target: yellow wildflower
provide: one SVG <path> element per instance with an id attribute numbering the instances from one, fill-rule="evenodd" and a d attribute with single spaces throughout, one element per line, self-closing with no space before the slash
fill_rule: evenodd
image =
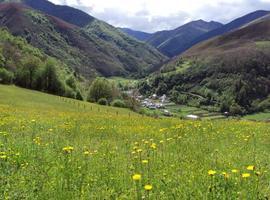
<path id="1" fill-rule="evenodd" d="M 213 170 L 209 170 L 208 173 L 209 176 L 214 176 L 216 173 L 217 172 Z"/>
<path id="2" fill-rule="evenodd" d="M 243 173 L 242 176 L 242 178 L 246 178 L 250 177 L 250 174 L 248 173 Z"/>
<path id="3" fill-rule="evenodd" d="M 225 172 L 222 172 L 222 174 L 224 177 L 225 178 L 229 178 L 229 174 Z"/>
<path id="4" fill-rule="evenodd" d="M 149 161 L 147 160 L 142 160 L 143 165 L 144 164 L 148 164 Z"/>
<path id="5" fill-rule="evenodd" d="M 69 146 L 65 147 L 62 149 L 65 153 L 70 153 L 75 149 L 73 147 Z"/>
<path id="6" fill-rule="evenodd" d="M 231 172 L 234 173 L 238 173 L 240 171 L 236 169 L 232 169 Z"/>
<path id="7" fill-rule="evenodd" d="M 137 152 L 137 153 L 141 153 L 142 151 L 142 149 L 138 149 Z"/>
<path id="8" fill-rule="evenodd" d="M 152 143 L 150 147 L 153 149 L 156 149 L 157 148 L 155 143 Z"/>
<path id="9" fill-rule="evenodd" d="M 260 176 L 261 174 L 261 172 L 255 172 L 256 176 Z"/>
<path id="10" fill-rule="evenodd" d="M 141 180 L 141 175 L 139 174 L 134 174 L 132 177 L 132 178 L 134 181 L 138 181 Z"/>
<path id="11" fill-rule="evenodd" d="M 148 184 L 144 186 L 144 189 L 147 191 L 151 191 L 153 187 L 151 186 L 153 185 Z"/>
<path id="12" fill-rule="evenodd" d="M 2 155 L 1 154 L 0 159 L 7 159 L 7 156 L 6 155 Z"/>
<path id="13" fill-rule="evenodd" d="M 255 166 L 251 165 L 247 167 L 247 170 L 253 171 L 255 168 Z"/>

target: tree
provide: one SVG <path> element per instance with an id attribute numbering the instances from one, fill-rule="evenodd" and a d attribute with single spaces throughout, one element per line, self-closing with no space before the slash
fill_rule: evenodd
<path id="1" fill-rule="evenodd" d="M 93 102 L 98 102 L 99 99 L 104 98 L 108 100 L 109 101 L 111 101 L 113 96 L 112 93 L 112 89 L 110 85 L 109 81 L 103 78 L 96 78 L 92 83 L 90 87 L 88 98 L 88 101 Z"/>
<path id="2" fill-rule="evenodd" d="M 56 68 L 56 64 L 54 60 L 50 59 L 49 59 L 46 64 L 44 70 L 42 74 L 43 84 L 44 90 L 55 94 L 63 95 L 65 92 L 64 83 L 59 79 Z"/>
<path id="3" fill-rule="evenodd" d="M 37 77 L 37 72 L 40 67 L 40 60 L 36 58 L 31 58 L 27 57 L 23 63 L 21 68 L 17 71 L 16 76 L 16 83 L 20 86 L 33 89 L 35 80 Z"/>

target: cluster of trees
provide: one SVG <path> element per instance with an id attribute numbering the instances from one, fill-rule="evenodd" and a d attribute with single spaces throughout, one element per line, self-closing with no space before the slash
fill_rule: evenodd
<path id="1" fill-rule="evenodd" d="M 109 81 L 104 78 L 96 78 L 92 83 L 90 87 L 88 96 L 87 101 L 97 103 L 101 105 L 112 105 L 110 106 L 125 108 L 129 108 L 135 111 L 138 109 L 139 105 L 137 101 L 135 99 L 120 91 L 118 87 L 113 83 Z"/>
<path id="2" fill-rule="evenodd" d="M 23 39 L 19 37 L 15 37 L 11 35 L 7 30 L 0 29 L 0 83 L 5 84 L 14 84 L 21 87 L 37 90 L 53 94 L 79 99 L 83 99 L 81 92 L 78 86 L 77 81 L 74 75 L 68 68 L 61 65 L 61 63 L 54 59 L 47 56 L 46 55 L 30 45 Z"/>

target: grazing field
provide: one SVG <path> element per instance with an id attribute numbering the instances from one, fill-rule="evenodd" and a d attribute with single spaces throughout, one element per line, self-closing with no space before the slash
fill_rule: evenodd
<path id="1" fill-rule="evenodd" d="M 155 119 L 140 116 L 127 110 L 100 106 L 66 99 L 9 86 L 0 86 L 0 199 L 7 199 L 173 199 L 270 199 L 270 126 L 266 123 L 239 121 L 182 121 L 173 118 Z"/>

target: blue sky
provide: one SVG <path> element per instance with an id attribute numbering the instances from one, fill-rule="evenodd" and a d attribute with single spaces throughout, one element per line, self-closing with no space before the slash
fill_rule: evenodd
<path id="1" fill-rule="evenodd" d="M 226 23 L 236 18 L 256 10 L 270 10 L 270 0 L 49 0 L 53 3 L 72 6 L 80 9 L 99 19 L 103 20 L 117 27 L 126 27 L 141 31 L 152 32 L 168 29 L 172 29 L 194 20 L 202 19 L 208 21 L 212 20 Z"/>

